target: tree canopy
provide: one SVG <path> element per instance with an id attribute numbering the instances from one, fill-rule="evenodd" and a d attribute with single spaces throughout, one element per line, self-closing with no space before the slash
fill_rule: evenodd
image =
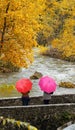
<path id="1" fill-rule="evenodd" d="M 28 0 L 0 0 L 0 60 L 4 60 L 5 62 L 9 62 L 8 61 L 14 65 L 14 66 L 23 67 L 28 67 L 33 61 L 33 47 L 37 45 L 37 38 L 36 38 L 38 35 L 38 41 L 40 41 L 41 39 L 42 44 L 47 44 L 45 43 L 52 45 L 53 48 L 57 48 L 58 50 L 63 52 L 63 56 L 69 57 L 70 56 L 74 56 L 75 54 L 75 0 L 72 0 L 68 2 L 68 0 L 35 0 L 37 1 L 31 0 L 32 1 Z"/>
<path id="2" fill-rule="evenodd" d="M 69 57 L 70 56 L 74 56 L 75 54 L 75 12 L 74 14 L 75 10 L 75 0 L 69 0 L 71 1 L 65 0 L 46 0 L 46 7 L 44 13 L 44 18 L 41 14 L 41 21 L 44 26 L 43 30 L 41 30 L 43 38 L 44 40 L 45 38 L 46 43 L 49 43 L 53 48 L 57 48 L 60 52 L 61 50 L 63 54 L 63 56 Z"/>
<path id="3" fill-rule="evenodd" d="M 32 64 L 33 58 L 33 53 L 32 48 L 37 44 L 36 41 L 36 35 L 40 28 L 42 27 L 40 23 L 39 22 L 39 17 L 43 11 L 45 1 L 41 0 L 35 0 L 37 1 L 31 0 L 0 0 L 0 60 L 4 60 L 6 62 L 10 61 L 8 62 L 12 63 L 14 66 L 23 67 L 27 67 L 31 62 Z"/>

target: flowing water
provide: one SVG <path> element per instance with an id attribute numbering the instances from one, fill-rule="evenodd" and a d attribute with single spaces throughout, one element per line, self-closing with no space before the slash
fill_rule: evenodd
<path id="1" fill-rule="evenodd" d="M 64 81 L 69 81 L 73 83 L 75 83 L 75 65 L 74 63 L 61 60 L 57 59 L 44 56 L 41 56 L 36 54 L 35 57 L 35 59 L 32 65 L 27 69 L 23 68 L 18 72 L 14 73 L 0 74 L 0 84 L 4 84 L 4 83 L 6 84 L 13 83 L 15 84 L 18 79 L 25 77 L 29 78 L 30 76 L 34 74 L 35 71 L 41 72 L 45 77 L 45 75 L 52 76 L 56 81 L 58 85 L 59 83 L 59 82 Z M 33 88 L 30 93 L 30 96 L 40 96 L 42 95 L 42 91 L 39 88 L 38 84 L 38 80 L 32 80 L 33 84 Z M 75 93 L 75 88 L 69 88 L 71 89 L 65 88 L 59 88 L 59 86 L 58 86 L 56 92 L 54 94 L 58 95 L 61 94 L 70 94 Z M 0 93 L 0 97 L 10 97 L 8 96 L 12 97 L 20 96 L 20 95 L 16 90 L 12 91 L 9 95 L 7 95 L 5 91 L 3 94 L 3 91 L 1 95 Z"/>
<path id="2" fill-rule="evenodd" d="M 75 124 L 73 124 L 63 129 L 64 130 L 75 130 Z"/>

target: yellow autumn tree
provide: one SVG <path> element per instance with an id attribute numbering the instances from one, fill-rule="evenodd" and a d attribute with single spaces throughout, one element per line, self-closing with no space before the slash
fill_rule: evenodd
<path id="1" fill-rule="evenodd" d="M 0 60 L 3 60 L 7 62 L 9 61 L 11 63 L 15 66 L 22 67 L 28 67 L 29 64 L 33 62 L 33 53 L 32 48 L 37 44 L 36 41 L 36 35 L 40 28 L 42 27 L 40 23 L 39 22 L 39 17 L 41 14 L 43 10 L 45 1 L 41 0 L 8 0 L 0 0 Z"/>
<path id="2" fill-rule="evenodd" d="M 52 41 L 52 43 L 54 47 L 59 49 L 59 50 L 63 52 L 63 57 L 67 57 L 67 58 L 71 56 L 75 56 L 75 12 L 74 14 L 75 10 L 75 1 L 73 0 L 71 0 L 69 3 L 68 0 L 62 0 L 59 4 L 59 5 L 61 12 L 61 16 L 64 16 L 62 18 L 64 19 L 60 21 L 62 22 L 63 20 L 62 30 L 59 32 L 61 32 L 57 38 Z"/>
<path id="3" fill-rule="evenodd" d="M 42 31 L 43 35 L 46 39 L 46 40 L 52 47 L 57 49 L 57 50 L 62 52 L 62 55 L 65 59 L 65 57 L 69 58 L 67 57 L 75 56 L 75 0 L 67 1 L 69 0 L 46 0 L 46 7 L 44 12 L 44 16 L 43 18 L 41 14 L 41 21 L 44 26 L 44 29 Z"/>
<path id="4" fill-rule="evenodd" d="M 43 15 L 41 15 L 40 21 L 43 25 L 43 29 L 41 30 L 42 38 L 41 39 L 45 38 L 48 45 L 49 41 L 51 43 L 52 40 L 56 37 L 57 33 L 57 29 L 60 25 L 59 16 L 58 17 L 57 13 L 59 9 L 58 4 L 56 1 L 57 0 L 49 0 L 51 1 L 47 0 L 46 0 L 45 5 L 45 9 Z"/>

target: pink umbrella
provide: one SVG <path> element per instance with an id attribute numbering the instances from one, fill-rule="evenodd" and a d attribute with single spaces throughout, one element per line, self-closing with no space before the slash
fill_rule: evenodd
<path id="1" fill-rule="evenodd" d="M 18 92 L 25 93 L 26 93 L 32 89 L 32 84 L 31 80 L 26 78 L 23 78 L 21 79 L 16 82 L 16 86 L 15 86 Z"/>
<path id="2" fill-rule="evenodd" d="M 42 91 L 49 93 L 54 92 L 56 89 L 57 84 L 56 83 L 54 79 L 48 76 L 43 76 L 45 77 L 41 77 L 38 84 L 40 87 Z"/>

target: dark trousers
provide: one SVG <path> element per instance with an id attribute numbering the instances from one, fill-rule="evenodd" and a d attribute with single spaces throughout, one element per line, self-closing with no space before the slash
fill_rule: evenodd
<path id="1" fill-rule="evenodd" d="M 49 100 L 44 100 L 44 102 L 43 100 L 44 104 L 49 104 Z"/>
<path id="2" fill-rule="evenodd" d="M 29 104 L 30 98 L 28 97 L 22 97 L 22 105 L 28 105 Z"/>

